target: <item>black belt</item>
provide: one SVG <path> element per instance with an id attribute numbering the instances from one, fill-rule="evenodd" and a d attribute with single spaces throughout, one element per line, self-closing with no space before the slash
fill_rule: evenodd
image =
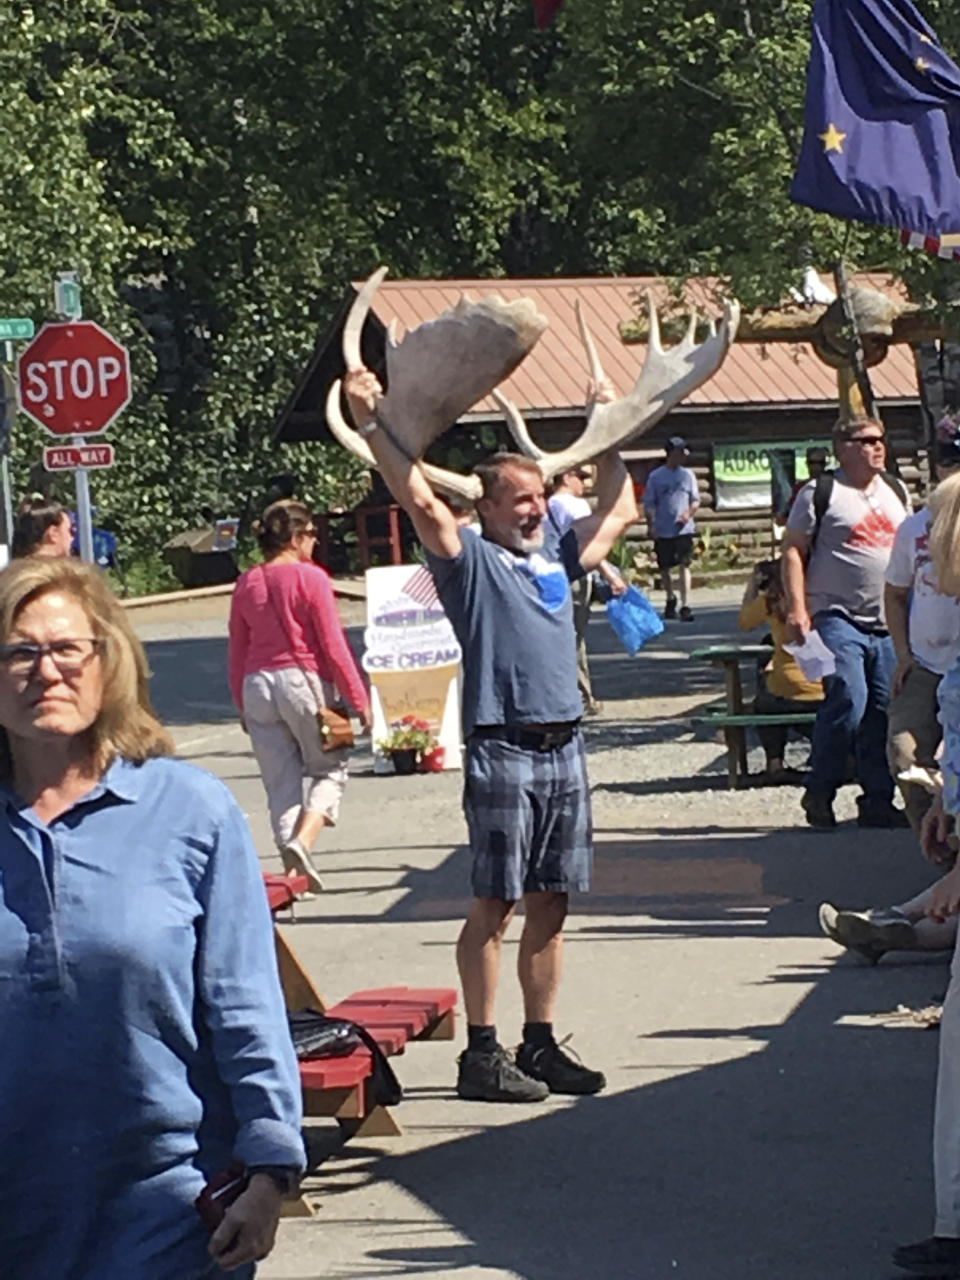
<path id="1" fill-rule="evenodd" d="M 524 749 L 544 752 L 559 749 L 570 743 L 579 731 L 579 720 L 554 724 L 538 726 L 508 725 L 483 725 L 474 727 L 470 737 L 499 740 Z"/>

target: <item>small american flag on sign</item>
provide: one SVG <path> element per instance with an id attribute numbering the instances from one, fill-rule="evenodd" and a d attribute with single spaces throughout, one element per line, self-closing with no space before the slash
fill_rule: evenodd
<path id="1" fill-rule="evenodd" d="M 404 593 L 418 603 L 426 607 L 436 604 L 439 600 L 433 577 L 429 570 L 421 566 L 405 583 L 402 589 Z"/>

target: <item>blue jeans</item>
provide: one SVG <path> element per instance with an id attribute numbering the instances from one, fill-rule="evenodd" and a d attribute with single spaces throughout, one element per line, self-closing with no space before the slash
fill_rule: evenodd
<path id="1" fill-rule="evenodd" d="M 812 794 L 832 799 L 845 780 L 849 753 L 855 750 L 857 778 L 869 803 L 891 804 L 895 789 L 886 758 L 887 712 L 896 657 L 891 637 L 864 632 L 842 616 L 819 613 L 814 619 L 815 628 L 836 659 L 836 672 L 824 680 L 825 698 L 819 710 L 813 732 L 811 762 L 806 789 Z"/>

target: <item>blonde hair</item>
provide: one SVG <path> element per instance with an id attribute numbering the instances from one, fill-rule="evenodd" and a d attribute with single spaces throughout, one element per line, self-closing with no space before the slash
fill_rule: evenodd
<path id="1" fill-rule="evenodd" d="M 928 502 L 933 521 L 930 538 L 930 554 L 937 575 L 940 591 L 947 596 L 960 597 L 960 473 L 955 473 L 942 480 L 933 491 Z"/>
<path id="2" fill-rule="evenodd" d="M 57 590 L 73 598 L 88 615 L 93 633 L 101 642 L 103 697 L 100 711 L 89 731 L 96 768 L 102 773 L 117 756 L 138 764 L 152 757 L 173 754 L 173 740 L 155 715 L 149 696 L 149 670 L 145 653 L 128 617 L 97 568 L 76 560 L 35 557 L 15 561 L 0 572 L 0 644 L 6 644 L 19 614 L 30 602 Z M 7 729 L 0 726 L 0 777 L 9 777 L 12 765 Z"/>

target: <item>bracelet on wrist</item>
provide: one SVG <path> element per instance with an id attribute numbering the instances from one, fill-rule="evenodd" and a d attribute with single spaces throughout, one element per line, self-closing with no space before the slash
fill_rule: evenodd
<path id="1" fill-rule="evenodd" d="M 270 1178 L 284 1196 L 292 1196 L 297 1189 L 300 1181 L 300 1176 L 297 1170 L 291 1167 L 262 1165 L 264 1166 L 250 1166 L 247 1171 L 249 1175 L 262 1174 Z"/>
<path id="2" fill-rule="evenodd" d="M 357 428 L 358 434 L 364 439 L 368 438 L 381 426 L 375 417 L 371 421 Z"/>

